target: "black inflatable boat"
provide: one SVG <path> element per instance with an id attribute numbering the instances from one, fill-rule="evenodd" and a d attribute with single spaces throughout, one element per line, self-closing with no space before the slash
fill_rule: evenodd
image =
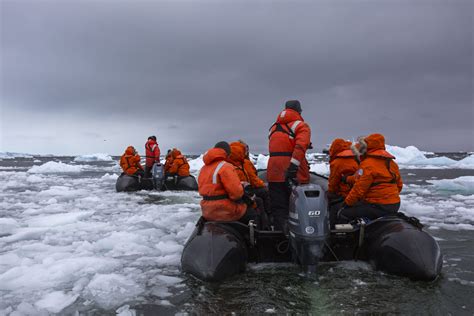
<path id="1" fill-rule="evenodd" d="M 293 191 L 290 203 L 289 224 L 289 237 L 280 231 L 268 231 L 258 230 L 252 222 L 247 225 L 237 222 L 206 222 L 201 218 L 192 234 L 185 245 L 181 260 L 182 270 L 202 280 L 209 281 L 219 281 L 244 271 L 248 262 L 297 262 L 307 273 L 316 271 L 318 262 L 348 260 L 362 260 L 370 262 L 375 268 L 392 274 L 409 277 L 414 280 L 434 281 L 440 273 L 442 266 L 442 257 L 439 246 L 433 237 L 422 229 L 416 220 L 402 215 L 398 216 L 383 217 L 367 223 L 361 220 L 353 224 L 336 225 L 336 229 L 330 230 L 328 208 L 326 196 L 327 179 L 312 174 L 311 184 L 298 186 Z"/>
<path id="2" fill-rule="evenodd" d="M 118 178 L 116 184 L 116 192 L 126 192 L 144 190 L 157 190 L 161 191 L 166 190 L 173 190 L 194 191 L 198 190 L 198 185 L 194 176 L 182 177 L 165 177 L 164 172 L 164 166 L 161 164 L 155 164 L 152 169 L 152 178 L 145 178 L 136 176 L 132 176 L 122 173 Z"/>

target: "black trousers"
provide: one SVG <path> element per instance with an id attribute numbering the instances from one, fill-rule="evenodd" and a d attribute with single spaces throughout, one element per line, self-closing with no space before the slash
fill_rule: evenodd
<path id="1" fill-rule="evenodd" d="M 250 220 L 254 220 L 258 226 L 259 224 L 258 213 L 255 209 L 248 207 L 247 208 L 246 212 L 238 221 L 243 223 L 247 225 L 248 224 Z"/>
<path id="2" fill-rule="evenodd" d="M 257 197 L 260 198 L 263 203 L 263 208 L 261 209 L 267 213 L 267 214 L 272 212 L 271 211 L 270 196 L 268 190 L 264 187 L 260 188 L 258 188 L 254 190 Z"/>
<path id="3" fill-rule="evenodd" d="M 391 215 L 395 215 L 398 211 L 400 207 L 400 203 L 390 204 L 374 204 L 362 203 L 358 203 L 353 206 L 345 207 L 338 215 L 337 223 L 346 223 L 357 218 L 365 217 L 372 220 L 384 216 Z"/>
<path id="4" fill-rule="evenodd" d="M 152 178 L 152 173 L 151 173 L 153 166 L 145 166 L 145 174 L 144 172 L 145 176 L 144 177 L 148 178 Z"/>
<path id="5" fill-rule="evenodd" d="M 287 225 L 288 216 L 289 212 L 289 203 L 291 192 L 291 190 L 288 185 L 284 182 L 269 182 L 268 185 L 270 198 L 271 202 L 271 206 L 273 218 L 273 222 L 276 230 L 283 230 Z"/>

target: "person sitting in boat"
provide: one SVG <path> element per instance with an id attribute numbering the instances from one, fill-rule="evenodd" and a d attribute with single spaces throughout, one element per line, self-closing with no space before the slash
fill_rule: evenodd
<path id="1" fill-rule="evenodd" d="M 231 151 L 227 161 L 233 165 L 236 172 L 242 184 L 247 184 L 251 187 L 247 190 L 252 192 L 256 195 L 255 204 L 251 207 L 257 208 L 261 213 L 266 211 L 263 199 L 257 196 L 256 192 L 261 188 L 265 189 L 265 185 L 263 181 L 256 176 L 258 175 L 249 173 L 245 168 L 245 163 L 246 147 L 241 141 L 237 141 L 230 144 Z"/>
<path id="2" fill-rule="evenodd" d="M 168 149 L 167 153 L 165 157 L 165 162 L 164 169 L 165 173 L 167 173 L 172 164 L 173 159 L 172 156 L 172 149 Z"/>
<path id="3" fill-rule="evenodd" d="M 145 176 L 148 178 L 152 178 L 151 171 L 155 163 L 160 163 L 160 150 L 157 141 L 156 136 L 150 136 L 147 141 L 145 145 L 146 155 L 145 172 Z"/>
<path id="4" fill-rule="evenodd" d="M 243 164 L 243 168 L 248 177 L 249 181 L 253 188 L 256 196 L 262 199 L 265 212 L 269 214 L 271 213 L 271 209 L 270 198 L 268 188 L 263 180 L 259 178 L 257 170 L 254 165 L 251 161 L 249 155 L 249 145 L 242 140 L 238 140 L 245 148 L 245 155 Z"/>
<path id="5" fill-rule="evenodd" d="M 354 153 L 351 149 L 352 143 L 343 139 L 338 138 L 333 141 L 329 149 L 330 163 L 330 174 L 328 182 L 328 197 L 331 202 L 345 198 L 349 193 L 352 187 L 347 183 L 347 178 L 353 175 L 358 170 L 359 164 Z"/>
<path id="6" fill-rule="evenodd" d="M 177 177 L 177 179 L 181 178 L 182 177 L 188 177 L 190 174 L 190 167 L 186 158 L 181 152 L 181 151 L 175 148 L 174 148 L 170 155 L 171 157 L 171 164 L 170 164 L 168 169 L 165 168 L 167 176 L 172 176 Z"/>
<path id="7" fill-rule="evenodd" d="M 385 140 L 383 135 L 379 134 L 373 134 L 359 140 L 359 150 L 361 160 L 354 185 L 344 201 L 344 205 L 338 212 L 338 221 L 342 223 L 350 221 L 357 218 L 364 218 L 373 219 L 388 215 L 393 215 L 398 212 L 400 205 L 400 198 L 399 193 L 401 192 L 403 185 L 398 166 L 394 160 L 396 158 L 385 150 Z"/>
<path id="8" fill-rule="evenodd" d="M 246 203 L 242 200 L 244 196 L 244 189 L 238 176 L 234 168 L 230 163 L 226 162 L 231 152 L 230 146 L 227 142 L 221 141 L 216 144 L 213 148 L 207 151 L 203 158 L 204 165 L 200 171 L 198 179 L 199 193 L 203 199 L 200 203 L 202 211 L 202 216 L 209 221 L 240 221 L 246 224 L 251 220 L 257 220 L 257 212 L 252 208 L 248 207 Z"/>
<path id="9" fill-rule="evenodd" d="M 120 161 L 120 165 L 123 170 L 124 173 L 131 176 L 136 176 L 143 177 L 144 175 L 144 171 L 142 166 L 140 163 L 140 159 L 141 159 L 137 152 L 133 146 L 128 146 L 124 153 L 121 157 Z"/>

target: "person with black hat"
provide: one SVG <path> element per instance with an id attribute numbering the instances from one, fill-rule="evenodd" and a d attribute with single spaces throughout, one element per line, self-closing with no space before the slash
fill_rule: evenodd
<path id="1" fill-rule="evenodd" d="M 250 220 L 257 220 L 257 214 L 255 210 L 249 207 L 243 200 L 245 193 L 239 177 L 235 171 L 234 166 L 226 161 L 231 153 L 230 145 L 226 142 L 222 141 L 216 144 L 213 148 L 208 150 L 203 157 L 204 165 L 200 171 L 198 181 L 199 193 L 203 198 L 201 202 L 202 215 L 206 220 L 213 221 L 240 221 L 247 225 Z"/>
<path id="2" fill-rule="evenodd" d="M 309 170 L 309 166 L 305 156 L 307 151 L 310 147 L 311 141 L 311 131 L 309 125 L 305 123 L 301 115 L 302 111 L 301 105 L 298 100 L 291 100 L 286 102 L 285 108 L 278 116 L 276 121 L 270 129 L 269 136 L 269 154 L 270 156 L 267 169 L 267 178 L 275 226 L 277 230 L 285 229 L 289 210 L 289 200 L 291 192 L 290 186 L 293 182 L 302 184 L 309 183 L 310 177 Z"/>
<path id="3" fill-rule="evenodd" d="M 151 172 L 153 166 L 155 162 L 160 163 L 160 150 L 158 145 L 156 136 L 150 136 L 147 141 L 145 145 L 146 153 L 145 174 L 146 179 L 147 178 L 151 178 L 152 177 Z"/>

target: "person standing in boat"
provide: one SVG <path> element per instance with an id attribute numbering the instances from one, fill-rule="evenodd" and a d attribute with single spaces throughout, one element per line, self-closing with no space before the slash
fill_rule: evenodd
<path id="1" fill-rule="evenodd" d="M 202 211 L 202 216 L 209 221 L 240 221 L 246 224 L 251 220 L 257 220 L 257 214 L 255 210 L 249 207 L 243 202 L 244 194 L 244 189 L 238 176 L 232 164 L 226 162 L 231 152 L 230 146 L 227 142 L 221 141 L 216 144 L 213 148 L 208 150 L 203 157 L 204 165 L 200 171 L 198 179 L 199 194 L 203 197 L 200 203 Z"/>
<path id="2" fill-rule="evenodd" d="M 121 156 L 120 161 L 120 165 L 124 173 L 131 176 L 136 176 L 143 177 L 144 175 L 144 171 L 142 166 L 140 163 L 140 159 L 141 159 L 137 152 L 133 146 L 128 146 L 123 155 Z"/>
<path id="3" fill-rule="evenodd" d="M 152 168 L 155 163 L 160 163 L 160 150 L 158 145 L 156 136 L 150 136 L 147 141 L 145 145 L 146 154 L 145 173 L 145 177 L 150 178 L 152 177 L 151 172 Z"/>
<path id="4" fill-rule="evenodd" d="M 363 217 L 373 219 L 388 215 L 393 215 L 398 212 L 400 205 L 400 195 L 403 185 L 398 166 L 394 160 L 396 158 L 385 150 L 385 140 L 383 135 L 379 134 L 373 134 L 359 140 L 359 149 L 361 162 L 356 173 L 356 179 L 354 185 L 347 196 L 344 201 L 344 205 L 338 212 L 338 221 L 342 223 L 350 221 L 354 219 Z"/>
<path id="5" fill-rule="evenodd" d="M 307 150 L 310 146 L 311 131 L 309 125 L 305 123 L 301 115 L 302 111 L 301 105 L 298 100 L 291 100 L 286 102 L 285 108 L 278 116 L 276 121 L 270 129 L 269 136 L 269 154 L 270 156 L 267 169 L 267 177 L 275 227 L 278 231 L 284 229 L 287 225 L 287 221 L 289 209 L 289 200 L 291 192 L 290 184 L 297 182 L 301 184 L 309 183 L 310 177 L 309 170 L 309 166 L 305 156 Z"/>

